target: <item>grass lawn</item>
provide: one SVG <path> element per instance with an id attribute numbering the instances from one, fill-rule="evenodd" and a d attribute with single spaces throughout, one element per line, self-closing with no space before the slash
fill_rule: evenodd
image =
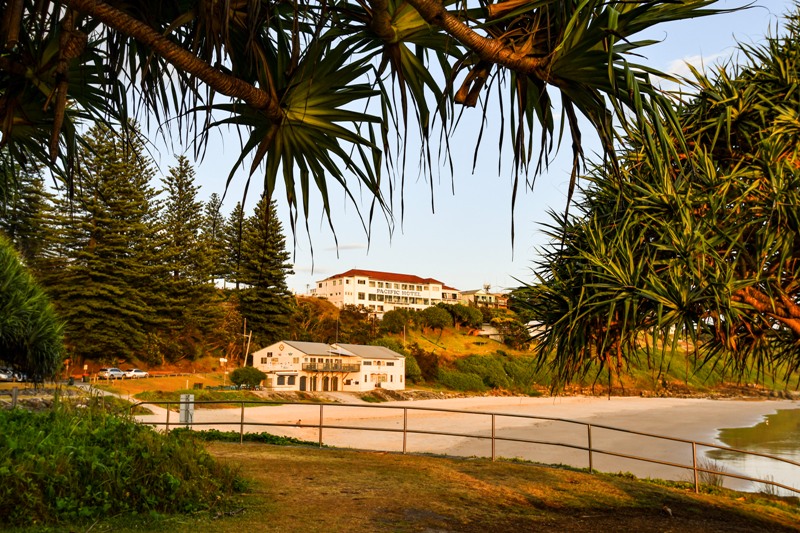
<path id="1" fill-rule="evenodd" d="M 208 448 L 219 460 L 235 465 L 249 482 L 246 492 L 204 514 L 95 523 L 92 531 L 114 531 L 229 532 L 252 531 L 298 532 L 451 531 L 465 532 L 522 531 L 581 531 L 770 532 L 799 531 L 800 507 L 797 500 L 770 499 L 766 496 L 728 492 L 696 495 L 687 488 L 666 487 L 621 476 L 592 475 L 582 472 L 510 462 L 496 462 L 480 459 L 462 459 L 250 444 L 209 443 Z"/>

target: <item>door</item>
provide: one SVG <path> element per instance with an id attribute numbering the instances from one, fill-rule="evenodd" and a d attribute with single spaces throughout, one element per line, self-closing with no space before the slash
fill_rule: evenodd
<path id="1" fill-rule="evenodd" d="M 325 376 L 322 381 L 323 385 L 323 391 L 329 391 L 329 377 L 327 376 Z"/>
<path id="2" fill-rule="evenodd" d="M 300 379 L 299 386 L 299 390 L 302 391 L 306 391 L 307 385 L 307 377 L 305 376 L 301 376 Z"/>

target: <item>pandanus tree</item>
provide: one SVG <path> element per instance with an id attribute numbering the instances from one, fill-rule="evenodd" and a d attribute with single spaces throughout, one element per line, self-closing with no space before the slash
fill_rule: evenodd
<path id="1" fill-rule="evenodd" d="M 692 96 L 678 108 L 684 144 L 674 143 L 678 157 L 669 164 L 652 158 L 645 146 L 652 127 L 632 133 L 619 157 L 619 169 L 599 164 L 587 175 L 588 185 L 573 217 L 555 216 L 548 230 L 553 238 L 538 267 L 538 282 L 518 292 L 518 302 L 542 325 L 538 334 L 540 360 L 554 363 L 561 385 L 594 369 L 622 373 L 648 349 L 690 347 L 700 365 L 722 365 L 742 377 L 747 371 L 792 373 L 800 370 L 800 106 L 796 85 L 800 69 L 800 10 L 787 16 L 784 36 L 768 38 L 764 45 L 740 45 L 737 64 L 722 65 L 708 75 L 695 71 Z"/>
<path id="2" fill-rule="evenodd" d="M 639 37 L 644 31 L 667 22 L 719 12 L 709 7 L 715 0 L 521 0 L 461 2 L 450 0 L 165 0 L 161 1 L 73 0 L 2 0 L 0 31 L 0 123 L 2 164 L 41 162 L 62 173 L 69 186 L 84 123 L 105 122 L 124 126 L 132 115 L 145 124 L 152 121 L 168 134 L 175 131 L 201 155 L 213 131 L 233 127 L 242 138 L 242 153 L 230 175 L 241 167 L 262 177 L 268 198 L 282 180 L 294 227 L 301 213 L 306 221 L 314 189 L 330 222 L 330 193 L 336 186 L 355 202 L 364 192 L 371 201 L 367 216 L 358 211 L 367 230 L 374 214 L 382 212 L 392 221 L 395 192 L 402 191 L 408 143 L 428 174 L 448 164 L 448 138 L 462 122 L 454 106 L 479 107 L 483 124 L 489 110 L 501 109 L 500 153 L 512 153 L 515 197 L 519 185 L 531 184 L 545 166 L 563 130 L 570 132 L 576 172 L 582 157 L 582 116 L 601 140 L 606 154 L 613 159 L 613 144 L 619 132 L 643 120 L 659 126 L 652 133 L 663 140 L 675 123 L 670 102 L 651 83 L 652 69 L 637 62 L 638 52 L 652 42 Z"/>
<path id="3" fill-rule="evenodd" d="M 36 383 L 41 383 L 48 379 L 53 379 L 60 368 L 65 355 L 62 330 L 63 326 L 46 295 L 36 284 L 8 239 L 0 233 L 0 357 L 2 361 L 25 373 Z"/>

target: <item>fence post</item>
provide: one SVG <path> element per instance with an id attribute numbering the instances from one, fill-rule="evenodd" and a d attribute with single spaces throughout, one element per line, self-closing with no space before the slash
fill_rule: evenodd
<path id="1" fill-rule="evenodd" d="M 692 442 L 692 453 L 693 465 L 694 481 L 695 493 L 699 493 L 699 476 L 697 468 L 697 455 L 696 442 Z"/>
<path id="2" fill-rule="evenodd" d="M 165 433 L 169 433 L 169 425 L 170 409 L 169 409 L 171 402 L 167 402 L 166 404 L 167 408 L 166 417 L 166 422 Z"/>
<path id="3" fill-rule="evenodd" d="M 241 403 L 241 407 L 240 428 L 240 444 L 243 444 L 243 436 L 244 416 L 244 401 L 242 401 Z"/>
<path id="4" fill-rule="evenodd" d="M 404 418 L 403 416 L 403 454 L 406 454 L 407 448 L 407 414 L 408 410 L 405 406 L 403 409 Z"/>
<path id="5" fill-rule="evenodd" d="M 587 424 L 588 447 L 589 461 L 589 474 L 593 473 L 593 462 L 592 441 L 592 434 L 591 430 L 592 428 L 591 424 Z"/>
<path id="6" fill-rule="evenodd" d="M 491 417 L 492 426 L 491 431 L 491 448 L 492 452 L 491 453 L 493 463 L 495 460 L 495 414 L 492 414 Z"/>
<path id="7" fill-rule="evenodd" d="M 319 447 L 321 448 L 323 445 L 323 435 L 322 437 L 323 429 L 323 404 L 320 404 L 319 425 L 319 431 L 318 435 L 319 441 Z"/>

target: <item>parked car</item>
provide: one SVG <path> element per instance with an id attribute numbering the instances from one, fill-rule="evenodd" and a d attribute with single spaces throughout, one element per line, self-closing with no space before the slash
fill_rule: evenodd
<path id="1" fill-rule="evenodd" d="M 143 378 L 149 377 L 149 373 L 143 370 L 134 368 L 126 371 L 125 373 L 126 377 L 134 379 Z"/>
<path id="2" fill-rule="evenodd" d="M 118 368 L 111 367 L 113 368 L 101 368 L 97 375 L 101 378 L 108 379 L 121 379 L 127 376 L 124 372 Z"/>
<path id="3" fill-rule="evenodd" d="M 10 369 L 4 368 L 0 368 L 0 381 L 15 381 L 15 373 Z"/>

